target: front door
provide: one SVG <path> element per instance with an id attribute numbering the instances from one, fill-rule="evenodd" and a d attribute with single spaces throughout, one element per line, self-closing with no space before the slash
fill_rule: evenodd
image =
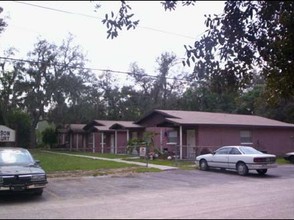
<path id="1" fill-rule="evenodd" d="M 115 154 L 114 153 L 115 143 L 115 138 L 114 134 L 111 134 L 110 143 L 111 141 L 110 145 L 111 149 L 111 153 Z"/>
<path id="2" fill-rule="evenodd" d="M 195 130 L 187 130 L 187 158 L 190 159 L 194 159 L 196 155 L 195 156 L 196 142 L 196 137 Z"/>

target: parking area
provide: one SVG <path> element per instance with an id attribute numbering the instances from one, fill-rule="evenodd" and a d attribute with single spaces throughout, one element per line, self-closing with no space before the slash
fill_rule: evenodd
<path id="1" fill-rule="evenodd" d="M 0 202 L 0 218 L 4 219 L 19 218 L 57 218 L 61 219 L 66 218 L 108 218 L 175 218 L 179 219 L 212 218 L 255 218 L 279 219 L 283 218 L 294 219 L 294 165 L 282 165 L 270 170 L 266 176 L 260 176 L 255 172 L 251 172 L 247 177 L 240 176 L 235 172 L 214 170 L 210 171 L 188 170 L 173 170 L 154 173 L 131 174 L 119 176 L 108 176 L 73 178 L 50 178 L 49 183 L 42 197 L 19 196 L 1 197 Z"/>

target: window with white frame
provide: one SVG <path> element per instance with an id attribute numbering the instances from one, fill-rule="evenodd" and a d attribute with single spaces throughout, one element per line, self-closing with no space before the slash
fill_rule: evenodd
<path id="1" fill-rule="evenodd" d="M 177 143 L 178 137 L 177 131 L 169 131 L 168 133 L 168 137 L 166 138 L 168 138 L 167 142 L 170 143 Z"/>
<path id="2" fill-rule="evenodd" d="M 254 143 L 252 141 L 252 135 L 251 131 L 247 130 L 244 130 L 240 131 L 240 143 L 243 144 L 250 144 Z"/>

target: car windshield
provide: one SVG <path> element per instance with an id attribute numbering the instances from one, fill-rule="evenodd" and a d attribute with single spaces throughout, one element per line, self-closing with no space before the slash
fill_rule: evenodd
<path id="1" fill-rule="evenodd" d="M 240 147 L 240 151 L 244 154 L 263 154 L 263 153 L 259 151 L 252 147 Z"/>
<path id="2" fill-rule="evenodd" d="M 7 149 L 2 149 L 4 150 L 0 150 L 0 166 L 4 166 L 21 165 L 29 165 L 34 163 L 34 160 L 31 155 L 27 150 L 23 150 Z"/>

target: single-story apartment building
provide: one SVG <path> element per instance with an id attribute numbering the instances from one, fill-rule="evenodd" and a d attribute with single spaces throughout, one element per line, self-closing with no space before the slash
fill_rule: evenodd
<path id="1" fill-rule="evenodd" d="M 252 146 L 259 150 L 274 154 L 281 156 L 287 152 L 294 151 L 294 124 L 286 123 L 254 115 L 248 115 L 221 113 L 190 111 L 164 110 L 154 110 L 147 114 L 137 121 L 135 123 L 145 127 L 155 127 L 172 128 L 173 130 L 168 132 L 167 137 L 168 140 L 166 144 L 169 150 L 175 149 L 180 159 L 189 158 L 195 158 L 195 156 L 208 151 L 212 151 L 221 146 L 228 145 L 243 145 Z"/>
<path id="2" fill-rule="evenodd" d="M 87 151 L 103 153 L 126 153 L 127 146 L 130 139 L 135 138 L 142 137 L 145 128 L 139 125 L 135 124 L 131 121 L 125 121 L 103 120 L 94 120 L 87 124 L 69 124 L 62 128 L 57 128 L 58 136 L 58 147 L 66 148 L 72 151 Z"/>
<path id="3" fill-rule="evenodd" d="M 294 124 L 286 123 L 258 116 L 222 113 L 191 111 L 167 110 L 158 110 L 156 109 L 135 121 L 124 121 L 94 120 L 87 124 L 72 124 L 58 130 L 60 146 L 64 145 L 71 150 L 80 150 L 104 153 L 125 153 L 130 139 L 136 138 L 142 138 L 145 131 L 150 131 L 155 133 L 154 140 L 154 144 L 157 149 L 174 153 L 181 159 L 191 159 L 200 154 L 212 151 L 223 145 L 246 145 L 255 147 L 256 149 L 281 156 L 285 153 L 290 151 L 294 151 Z"/>

